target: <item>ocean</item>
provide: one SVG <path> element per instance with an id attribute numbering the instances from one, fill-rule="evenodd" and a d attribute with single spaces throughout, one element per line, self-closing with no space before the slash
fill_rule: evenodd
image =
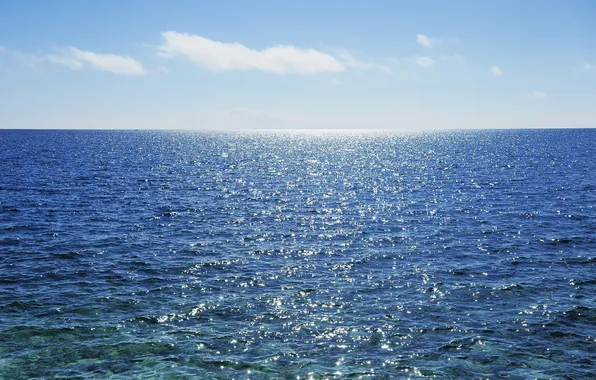
<path id="1" fill-rule="evenodd" d="M 596 129 L 562 130 L 490 130 L 413 133 L 234 133 L 159 131 L 0 130 L 0 378 L 201 378 L 230 379 L 387 378 L 434 377 L 442 378 L 581 379 L 596 378 Z"/>

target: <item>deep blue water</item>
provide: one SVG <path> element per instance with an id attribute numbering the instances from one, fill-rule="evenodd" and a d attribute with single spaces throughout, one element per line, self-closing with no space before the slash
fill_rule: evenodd
<path id="1" fill-rule="evenodd" d="M 165 378 L 290 378 L 360 377 L 529 378 L 583 379 L 596 378 L 596 130 L 543 130 L 448 132 L 404 135 L 376 134 L 251 134 L 130 131 L 16 131 L 0 130 L 0 378 L 160 377 Z"/>

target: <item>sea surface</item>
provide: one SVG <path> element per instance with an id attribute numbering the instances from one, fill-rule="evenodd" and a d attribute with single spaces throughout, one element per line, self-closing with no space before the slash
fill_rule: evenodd
<path id="1" fill-rule="evenodd" d="M 380 378 L 436 377 L 440 378 L 581 379 L 596 378 L 596 130 L 526 130 L 462 131 L 409 134 L 363 133 L 229 133 L 145 131 L 0 130 L 0 378 L 198 378 L 233 379 Z"/>

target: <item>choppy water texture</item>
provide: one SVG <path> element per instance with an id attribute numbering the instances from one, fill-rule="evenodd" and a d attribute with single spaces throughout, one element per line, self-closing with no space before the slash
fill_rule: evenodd
<path id="1" fill-rule="evenodd" d="M 226 134 L 132 131 L 10 131 L 0 131 L 0 379 L 59 377 L 268 378 L 344 377 L 547 378 L 585 379 L 596 377 L 596 130 L 477 131 L 405 135 L 327 134 Z"/>

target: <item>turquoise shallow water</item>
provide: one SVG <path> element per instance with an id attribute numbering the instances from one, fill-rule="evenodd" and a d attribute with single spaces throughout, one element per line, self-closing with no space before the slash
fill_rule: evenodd
<path id="1" fill-rule="evenodd" d="M 262 134 L 120 131 L 5 131 L 0 131 L 0 378 L 313 378 L 407 377 L 588 379 L 596 376 L 596 130 L 473 131 L 401 135 L 379 134 Z"/>

